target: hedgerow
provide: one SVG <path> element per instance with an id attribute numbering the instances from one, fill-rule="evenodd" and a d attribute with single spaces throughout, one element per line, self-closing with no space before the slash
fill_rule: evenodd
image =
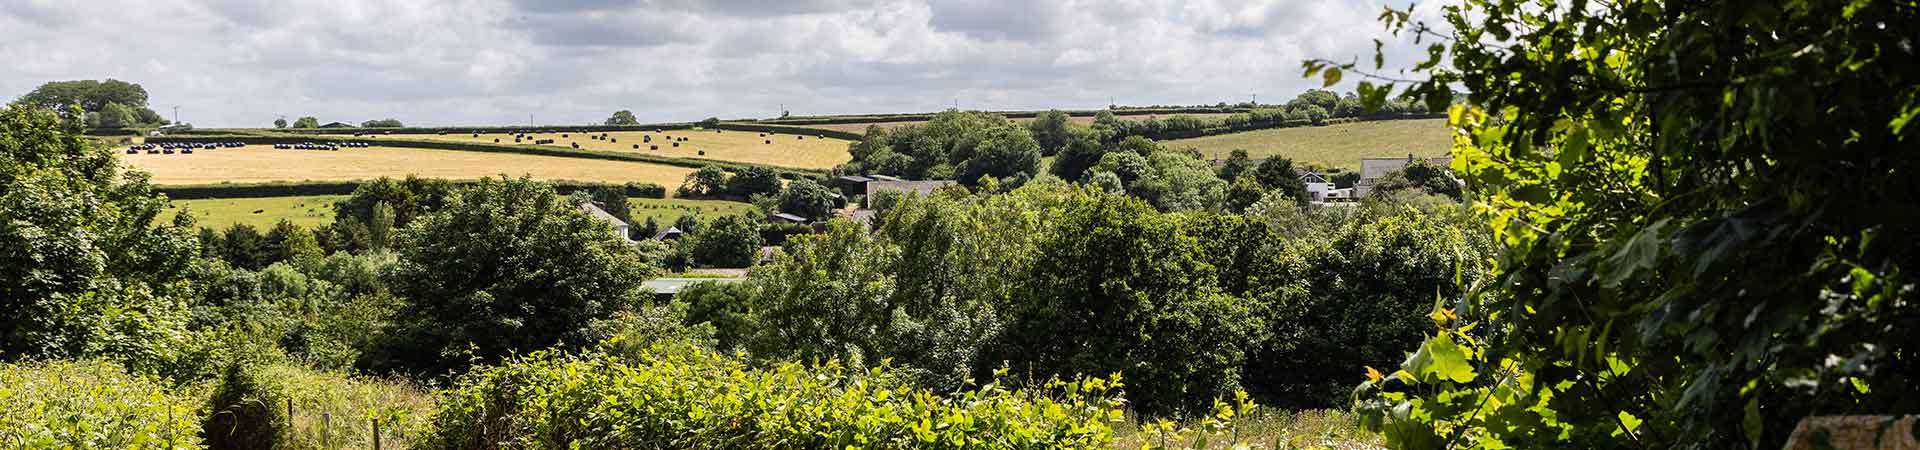
<path id="1" fill-rule="evenodd" d="M 170 391 L 157 380 L 128 373 L 115 363 L 95 360 L 0 364 L 0 447 L 17 448 L 202 449 L 198 438 L 200 407 L 186 395 Z"/>
<path id="2" fill-rule="evenodd" d="M 960 393 L 945 395 L 910 387 L 885 367 L 862 371 L 831 363 L 812 367 L 792 362 L 756 369 L 730 356 L 681 347 L 659 347 L 630 358 L 603 354 L 565 355 L 543 352 L 470 373 L 442 397 L 441 409 L 434 415 L 434 433 L 421 449 L 577 448 L 588 449 L 826 448 L 903 449 L 1106 449 L 1112 447 L 1112 424 L 1123 419 L 1122 402 L 1114 396 L 1121 385 L 1118 379 L 1087 378 L 1074 381 L 1051 381 L 1038 390 L 1011 390 L 994 380 Z"/>

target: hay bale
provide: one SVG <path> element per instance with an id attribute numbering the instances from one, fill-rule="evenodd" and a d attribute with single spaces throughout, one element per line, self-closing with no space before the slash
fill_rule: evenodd
<path id="1" fill-rule="evenodd" d="M 771 140 L 769 138 L 768 140 L 764 140 L 764 143 L 767 144 L 771 144 Z"/>
<path id="2" fill-rule="evenodd" d="M 704 150 L 700 150 L 699 152 L 698 150 L 698 155 L 703 156 L 706 154 Z"/>
<path id="3" fill-rule="evenodd" d="M 677 148 L 680 144 L 678 142 L 674 142 L 673 144 L 672 142 L 672 146 Z"/>
<path id="4" fill-rule="evenodd" d="M 656 145 L 650 145 L 650 150 L 658 150 L 658 146 Z"/>
<path id="5" fill-rule="evenodd" d="M 634 144 L 633 143 L 632 148 L 636 150 L 639 149 L 640 145 L 638 144 Z"/>

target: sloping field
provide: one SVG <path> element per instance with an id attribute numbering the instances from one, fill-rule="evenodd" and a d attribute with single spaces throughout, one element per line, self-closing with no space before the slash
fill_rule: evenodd
<path id="1" fill-rule="evenodd" d="M 154 184 L 165 185 L 268 182 L 275 181 L 345 181 L 416 175 L 422 177 L 460 180 L 502 175 L 517 176 L 526 174 L 538 179 L 617 183 L 632 182 L 650 182 L 671 188 L 680 184 L 694 169 L 637 162 L 501 153 L 381 147 L 343 149 L 336 151 L 297 150 L 278 150 L 266 145 L 252 145 L 247 147 L 204 150 L 191 154 L 119 154 L 122 163 L 152 173 Z"/>
<path id="2" fill-rule="evenodd" d="M 864 133 L 869 125 L 880 125 L 887 128 L 895 128 L 925 123 L 924 120 L 906 121 L 857 123 L 828 124 L 808 125 L 791 125 L 805 127 L 827 129 L 860 133 Z M 1175 116 L 1188 116 L 1204 118 L 1213 118 L 1230 116 L 1234 113 L 1182 113 L 1178 114 L 1136 115 L 1118 116 L 1127 120 L 1145 120 Z M 1092 124 L 1095 118 L 1091 116 L 1077 116 L 1069 118 L 1072 122 L 1080 124 Z M 1014 118 L 1013 121 L 1023 124 L 1034 120 L 1034 118 Z"/>
<path id="3" fill-rule="evenodd" d="M 264 231 L 284 219 L 303 226 L 311 227 L 331 222 L 334 217 L 333 204 L 349 197 L 345 195 L 304 196 L 173 200 L 170 209 L 163 211 L 158 220 L 171 221 L 173 216 L 184 210 L 191 210 L 198 226 L 217 229 L 224 229 L 238 223 L 248 224 Z M 629 202 L 633 219 L 641 224 L 650 216 L 665 227 L 684 215 L 695 215 L 704 220 L 711 220 L 720 216 L 744 214 L 753 208 L 751 204 L 721 200 L 631 198 Z"/>
<path id="4" fill-rule="evenodd" d="M 320 195 L 316 196 L 172 200 L 170 209 L 163 211 L 158 220 L 169 221 L 184 208 L 191 210 L 196 223 L 201 227 L 222 230 L 237 223 L 244 223 L 265 231 L 284 219 L 299 225 L 309 227 L 332 222 L 334 215 L 333 204 L 348 197 L 344 195 Z"/>
<path id="5" fill-rule="evenodd" d="M 641 153 L 667 157 L 700 158 L 806 169 L 828 169 L 851 159 L 847 149 L 851 141 L 805 135 L 722 130 L 665 130 L 661 132 L 638 131 L 604 132 L 608 138 L 604 140 L 591 139 L 603 133 L 593 132 L 539 133 L 519 144 L 531 146 L 534 139 L 553 139 L 551 146 L 571 148 L 574 143 L 587 150 Z M 513 135 L 500 133 L 462 134 L 450 133 L 445 135 L 433 134 L 378 135 L 373 141 L 388 139 L 431 140 L 486 143 L 515 144 Z M 366 140 L 348 135 L 318 135 L 319 138 L 339 140 Z"/>
<path id="6" fill-rule="evenodd" d="M 1245 149 L 1254 160 L 1276 155 L 1290 158 L 1297 162 L 1315 162 L 1324 166 L 1358 169 L 1360 159 L 1368 157 L 1404 157 L 1410 154 L 1426 157 L 1446 155 L 1450 146 L 1450 138 L 1443 119 L 1366 121 L 1315 127 L 1278 128 L 1166 141 L 1165 145 L 1171 148 L 1194 148 L 1210 159 L 1224 159 L 1235 149 Z"/>

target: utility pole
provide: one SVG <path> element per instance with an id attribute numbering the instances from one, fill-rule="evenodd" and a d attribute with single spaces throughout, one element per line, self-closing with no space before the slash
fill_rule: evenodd
<path id="1" fill-rule="evenodd" d="M 173 120 L 174 125 L 180 125 L 179 116 L 179 106 L 177 105 L 172 106 L 174 114 L 174 122 Z"/>
<path id="2" fill-rule="evenodd" d="M 1256 107 L 1258 106 L 1257 97 L 1257 93 L 1252 93 L 1252 95 L 1251 106 Z"/>

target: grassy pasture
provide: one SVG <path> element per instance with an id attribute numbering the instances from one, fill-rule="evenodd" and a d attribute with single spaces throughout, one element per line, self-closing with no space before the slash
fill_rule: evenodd
<path id="1" fill-rule="evenodd" d="M 169 221 L 184 208 L 190 208 L 198 226 L 222 230 L 237 223 L 244 223 L 263 230 L 270 228 L 283 219 L 290 220 L 298 225 L 310 227 L 332 222 L 334 216 L 333 203 L 346 199 L 345 195 L 173 200 L 171 208 L 163 212 L 158 220 Z M 742 214 L 752 209 L 752 205 L 746 203 L 720 200 L 630 198 L 629 201 L 633 219 L 639 224 L 651 217 L 664 226 L 684 215 L 693 214 L 704 220 L 711 220 L 721 216 Z"/>
<path id="2" fill-rule="evenodd" d="M 518 176 L 524 173 L 538 179 L 618 183 L 631 182 L 650 182 L 670 187 L 678 186 L 694 169 L 638 162 L 501 153 L 382 147 L 342 149 L 338 151 L 277 150 L 268 145 L 251 145 L 246 147 L 202 150 L 190 155 L 117 154 L 124 164 L 151 173 L 155 184 L 162 185 L 269 182 L 274 181 L 326 181 L 369 180 L 384 176 L 397 178 L 412 175 L 428 178 L 459 180 L 501 175 Z"/>
<path id="3" fill-rule="evenodd" d="M 698 158 L 808 169 L 828 169 L 851 160 L 847 148 L 851 142 L 846 140 L 784 133 L 765 133 L 729 130 L 693 130 L 684 130 L 604 132 L 609 140 L 595 140 L 590 137 L 601 134 L 584 132 L 544 133 L 534 135 L 534 139 L 554 139 L 554 143 L 547 145 L 571 148 L 571 144 L 578 143 L 581 149 L 601 151 L 641 153 L 667 157 Z M 406 139 L 485 143 L 514 144 L 513 135 L 501 133 L 462 134 L 451 133 L 444 135 L 431 134 L 381 135 L 373 139 Z M 365 139 L 344 135 L 321 135 L 328 139 Z M 687 138 L 676 147 L 673 139 Z M 526 140 L 519 145 L 531 145 L 532 140 Z M 643 142 L 650 137 L 653 142 Z"/>
<path id="4" fill-rule="evenodd" d="M 1367 121 L 1315 127 L 1278 128 L 1166 141 L 1162 143 L 1171 148 L 1194 148 L 1210 159 L 1224 159 L 1235 149 L 1245 149 L 1254 160 L 1276 155 L 1290 158 L 1297 162 L 1313 162 L 1329 167 L 1339 167 L 1351 170 L 1358 169 L 1360 160 L 1369 157 L 1404 157 L 1410 153 L 1425 157 L 1446 155 L 1451 143 L 1444 119 Z"/>
<path id="5" fill-rule="evenodd" d="M 924 124 L 925 120 L 917 120 L 913 121 L 903 121 L 881 122 L 801 125 L 792 125 L 802 127 L 826 129 L 859 133 L 864 133 L 870 125 L 879 125 L 885 128 L 897 128 L 906 126 Z M 1215 118 L 1231 116 L 1233 113 L 1181 113 L 1177 114 L 1130 115 L 1117 117 L 1126 120 L 1144 120 L 1177 116 L 1188 116 L 1204 118 Z M 1084 125 L 1093 123 L 1095 117 L 1089 116 L 1074 116 L 1069 118 L 1071 122 Z M 1009 119 L 1015 122 L 1023 124 L 1033 121 L 1034 117 Z"/>
<path id="6" fill-rule="evenodd" d="M 653 218 L 663 228 L 670 225 L 681 216 L 690 214 L 698 217 L 704 222 L 723 216 L 743 214 L 753 209 L 752 205 L 747 203 L 721 200 L 664 199 L 638 198 L 629 198 L 630 214 L 636 226 L 644 224 L 648 218 Z"/>
<path id="7" fill-rule="evenodd" d="M 332 222 L 334 215 L 333 204 L 348 197 L 343 195 L 308 196 L 171 200 L 171 208 L 161 214 L 158 220 L 169 221 L 184 208 L 190 209 L 197 224 L 201 227 L 222 230 L 236 224 L 247 224 L 263 230 L 270 228 L 282 220 L 289 220 L 298 225 L 309 227 Z"/>

